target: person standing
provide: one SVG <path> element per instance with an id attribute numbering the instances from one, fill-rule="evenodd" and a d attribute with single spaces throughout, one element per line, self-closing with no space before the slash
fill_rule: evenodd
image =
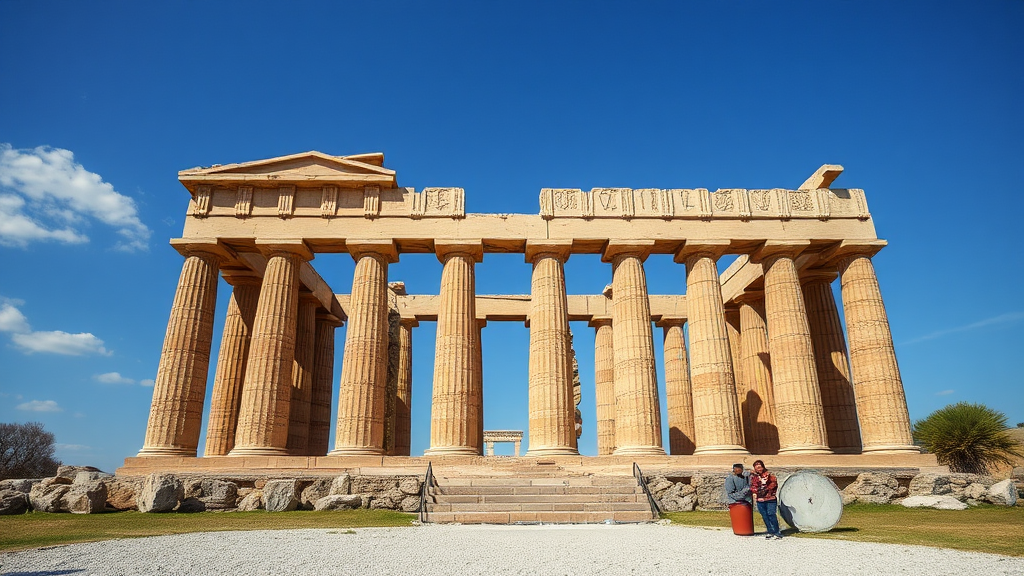
<path id="1" fill-rule="evenodd" d="M 745 471 L 742 464 L 734 464 L 732 471 L 726 478 L 724 487 L 725 497 L 730 513 L 730 519 L 734 534 L 742 536 L 750 536 L 754 534 L 753 525 L 750 483 L 750 473 Z"/>
<path id="2" fill-rule="evenodd" d="M 775 475 L 768 471 L 762 460 L 756 460 L 753 465 L 754 473 L 750 479 L 750 489 L 755 499 L 758 511 L 763 520 L 768 532 L 766 539 L 782 539 L 777 517 L 777 496 L 778 484 Z"/>

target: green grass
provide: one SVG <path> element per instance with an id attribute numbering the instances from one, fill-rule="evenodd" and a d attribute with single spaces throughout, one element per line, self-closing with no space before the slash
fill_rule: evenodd
<path id="1" fill-rule="evenodd" d="M 34 513 L 12 516 L 0 516 L 0 551 L 8 551 L 101 540 L 212 531 L 297 529 L 306 528 L 342 529 L 337 533 L 349 533 L 351 528 L 410 526 L 416 515 L 385 510 L 372 510 L 358 509 L 345 511 L 300 511 L 277 513 L 268 513 L 264 511 L 184 514 L 146 514 L 135 512 L 120 512 L 89 515 Z"/>
<path id="2" fill-rule="evenodd" d="M 983 505 L 960 511 L 937 510 L 925 508 L 906 508 L 896 505 L 870 505 L 858 504 L 845 507 L 841 522 L 833 531 L 826 533 L 796 533 L 792 530 L 784 530 L 784 534 L 792 534 L 798 537 L 931 546 L 1024 557 L 1024 507 L 1011 508 Z M 695 511 L 663 514 L 675 524 L 711 527 L 730 527 L 728 512 Z M 755 531 L 763 533 L 766 529 L 755 510 Z M 786 526 L 780 517 L 780 526 Z"/>

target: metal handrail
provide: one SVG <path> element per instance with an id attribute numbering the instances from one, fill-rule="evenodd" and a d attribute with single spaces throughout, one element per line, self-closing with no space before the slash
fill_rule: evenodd
<path id="1" fill-rule="evenodd" d="M 651 493 L 644 478 L 641 470 L 635 461 L 633 464 L 633 475 L 637 480 L 639 485 L 647 497 L 654 513 L 657 517 L 661 515 L 661 509 Z"/>
<path id="2" fill-rule="evenodd" d="M 426 506 L 430 488 L 437 484 L 433 474 L 432 467 L 432 463 L 428 461 L 428 465 L 421 488 L 420 500 L 418 513 L 419 515 L 419 521 L 422 523 L 426 522 Z"/>

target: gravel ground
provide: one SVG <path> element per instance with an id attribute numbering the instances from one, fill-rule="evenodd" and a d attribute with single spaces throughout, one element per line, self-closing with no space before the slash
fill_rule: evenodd
<path id="1" fill-rule="evenodd" d="M 468 575 L 671 574 L 774 575 L 793 574 L 889 574 L 1024 575 L 1024 559 L 924 547 L 789 538 L 770 542 L 761 537 L 736 537 L 730 531 L 661 525 L 477 526 L 428 525 L 416 528 L 363 528 L 347 534 L 345 530 L 297 530 L 205 533 L 107 541 L 0 554 L 0 576 L 107 575 L 159 574 L 164 575 L 230 574 L 235 575 Z"/>

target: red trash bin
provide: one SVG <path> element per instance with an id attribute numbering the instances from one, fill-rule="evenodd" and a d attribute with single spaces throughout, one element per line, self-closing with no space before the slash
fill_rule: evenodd
<path id="1" fill-rule="evenodd" d="M 748 503 L 735 503 L 729 505 L 730 518 L 733 531 L 735 535 L 749 536 L 754 535 L 753 518 L 753 507 Z"/>

